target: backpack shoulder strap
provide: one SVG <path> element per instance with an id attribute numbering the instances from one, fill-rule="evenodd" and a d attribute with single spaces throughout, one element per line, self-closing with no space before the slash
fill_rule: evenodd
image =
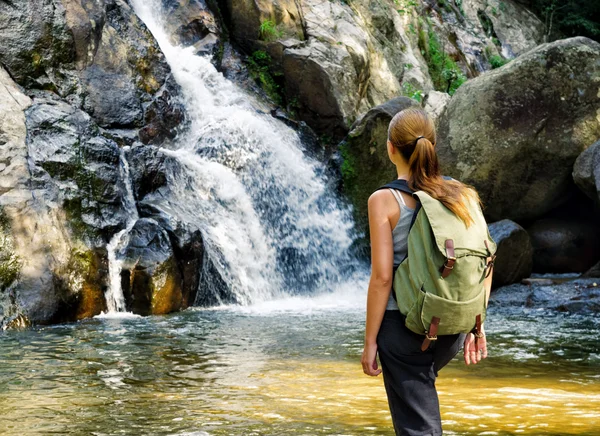
<path id="1" fill-rule="evenodd" d="M 413 195 L 414 191 L 409 188 L 408 185 L 407 181 L 402 179 L 397 179 L 380 187 L 376 189 L 378 190 L 385 189 L 393 189 L 397 190 Z"/>

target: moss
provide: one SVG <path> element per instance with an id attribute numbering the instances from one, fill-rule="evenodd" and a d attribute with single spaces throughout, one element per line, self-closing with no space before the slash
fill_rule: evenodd
<path id="1" fill-rule="evenodd" d="M 283 102 L 282 88 L 281 84 L 277 82 L 276 78 L 283 78 L 283 73 L 275 69 L 271 58 L 269 54 L 263 50 L 256 50 L 247 60 L 248 69 L 252 78 L 257 81 L 257 82 L 266 93 L 276 104 L 281 105 Z"/>
<path id="2" fill-rule="evenodd" d="M 14 246 L 14 241 L 12 235 L 10 224 L 10 220 L 3 209 L 0 207 L 0 291 L 3 292 L 19 279 L 22 266 L 22 261 L 19 256 L 15 253 Z"/>

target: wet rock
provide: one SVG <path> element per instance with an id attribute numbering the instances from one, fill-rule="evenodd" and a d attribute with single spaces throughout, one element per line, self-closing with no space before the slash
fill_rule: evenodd
<path id="1" fill-rule="evenodd" d="M 582 275 L 582 277 L 587 277 L 600 278 L 600 262 L 598 262 Z"/>
<path id="2" fill-rule="evenodd" d="M 453 97 L 438 121 L 438 152 L 445 171 L 451 176 L 476 187 L 482 197 L 488 219 L 495 220 L 506 218 L 518 220 L 536 218 L 556 207 L 574 191 L 571 175 L 573 164 L 581 152 L 600 137 L 600 123 L 596 109 L 600 104 L 600 100 L 595 83 L 600 77 L 597 64 L 600 59 L 600 44 L 586 38 L 578 37 L 542 45 L 528 52 L 504 67 L 485 74 L 464 84 Z"/>
<path id="3" fill-rule="evenodd" d="M 576 184 L 581 190 L 583 192 L 597 204 L 600 204 L 600 141 L 597 141 L 592 145 L 580 154 L 574 164 L 572 176 Z"/>
<path id="4" fill-rule="evenodd" d="M 149 193 L 153 192 L 166 185 L 167 181 L 166 168 L 166 157 L 164 153 L 154 146 L 137 145 L 132 147 L 128 154 L 128 158 L 130 163 L 132 185 L 136 199 L 141 200 Z"/>
<path id="5" fill-rule="evenodd" d="M 493 287 L 498 287 L 517 282 L 531 274 L 533 258 L 532 260 L 533 251 L 529 235 L 520 225 L 509 220 L 503 220 L 489 225 L 490 234 L 497 244 L 497 250 L 493 276 Z"/>
<path id="6" fill-rule="evenodd" d="M 137 314 L 144 315 L 169 313 L 181 309 L 183 301 L 181 276 L 167 232 L 155 221 L 149 218 L 141 218 L 135 224 L 128 236 L 129 240 L 124 252 L 123 268 L 122 273 L 127 279 L 127 285 L 124 289 L 127 309 Z"/>
<path id="7" fill-rule="evenodd" d="M 34 166 L 32 170 L 32 182 L 45 189 L 42 194 L 48 201 L 56 201 L 60 206 L 65 208 L 72 230 L 95 246 L 100 246 L 117 230 L 124 227 L 127 218 L 123 209 L 124 188 L 120 178 L 119 148 L 116 143 L 99 135 L 99 130 L 88 114 L 59 100 L 38 98 L 34 100 L 32 105 L 26 112 L 26 120 L 28 135 L 29 156 Z"/>
<path id="8" fill-rule="evenodd" d="M 573 313 L 600 313 L 600 289 L 594 279 L 575 279 L 575 280 L 547 285 L 543 284 L 524 285 L 520 284 L 512 284 L 495 290 L 490 299 L 490 307 L 498 306 L 503 308 L 512 307 L 521 307 L 531 309 L 547 309 Z"/>
<path id="9" fill-rule="evenodd" d="M 32 0 L 25 2 L 16 2 L 6 1 L 0 3 L 0 39 L 2 43 L 0 47 L 0 63 L 10 72 L 11 76 L 20 84 L 27 86 L 35 84 L 37 78 L 45 74 L 46 70 L 65 64 L 72 63 L 75 59 L 75 55 L 73 35 L 69 31 L 65 14 L 65 10 L 61 3 L 50 0 Z"/>
<path id="10" fill-rule="evenodd" d="M 145 144 L 161 144 L 166 140 L 175 138 L 185 118 L 185 113 L 182 105 L 173 101 L 171 93 L 166 89 L 147 107 L 145 115 L 145 126 L 139 132 L 140 141 Z"/>
<path id="11" fill-rule="evenodd" d="M 353 125 L 351 130 L 346 138 L 339 146 L 340 153 L 342 158 L 341 170 L 342 180 L 342 191 L 353 204 L 355 217 L 358 228 L 365 231 L 368 236 L 367 202 L 370 195 L 379 187 L 397 178 L 396 168 L 389 159 L 386 146 L 388 125 L 391 119 L 396 113 L 406 108 L 418 105 L 418 102 L 406 97 L 398 97 L 372 109 Z"/>
<path id="12" fill-rule="evenodd" d="M 197 50 L 197 54 L 215 54 L 221 46 L 222 31 L 220 23 L 215 15 L 204 0 L 163 0 L 162 4 L 165 12 L 164 16 L 167 31 L 171 36 L 173 43 L 177 45 L 194 46 Z"/>
<path id="13" fill-rule="evenodd" d="M 600 258 L 600 230 L 595 223 L 575 220 L 571 221 L 550 218 L 537 221 L 527 229 L 530 236 L 534 252 L 533 257 L 533 271 L 539 273 L 551 273 L 584 272 L 594 265 Z"/>

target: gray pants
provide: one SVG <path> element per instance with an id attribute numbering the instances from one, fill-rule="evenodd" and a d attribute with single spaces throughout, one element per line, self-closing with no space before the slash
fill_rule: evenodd
<path id="1" fill-rule="evenodd" d="M 455 357 L 464 341 L 465 335 L 457 335 L 439 336 L 438 340 L 433 342 L 427 352 L 420 351 L 424 337 L 409 330 L 404 323 L 404 316 L 397 310 L 386 310 L 377 338 L 378 352 L 382 368 L 385 388 L 396 435 L 419 436 L 437 436 L 442 435 L 441 421 L 438 398 L 435 383 L 438 372 Z"/>

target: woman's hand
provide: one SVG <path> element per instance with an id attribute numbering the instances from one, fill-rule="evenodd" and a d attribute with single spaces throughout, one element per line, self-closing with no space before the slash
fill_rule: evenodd
<path id="1" fill-rule="evenodd" d="M 481 360 L 487 357 L 487 346 L 485 333 L 482 326 L 481 334 L 482 333 L 484 337 L 478 338 L 477 347 L 475 343 L 475 335 L 472 333 L 467 334 L 464 343 L 464 359 L 466 365 L 477 364 Z"/>
<path id="2" fill-rule="evenodd" d="M 377 343 L 371 344 L 365 344 L 362 355 L 361 362 L 363 368 L 363 372 L 368 375 L 372 376 L 376 376 L 381 373 L 381 369 L 378 369 L 378 366 L 376 358 L 377 354 Z"/>

